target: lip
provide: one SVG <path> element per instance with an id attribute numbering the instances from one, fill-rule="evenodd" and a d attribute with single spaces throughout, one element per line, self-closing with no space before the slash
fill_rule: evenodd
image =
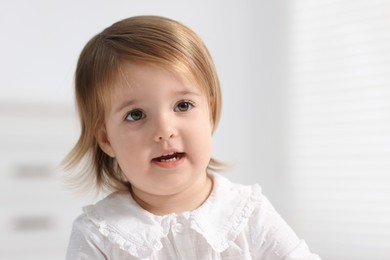
<path id="1" fill-rule="evenodd" d="M 164 150 L 160 155 L 156 157 L 151 160 L 152 164 L 156 165 L 163 168 L 173 168 L 178 166 L 184 162 L 186 158 L 186 154 L 183 152 L 178 151 L 180 150 L 174 149 L 170 149 L 168 150 Z M 174 160 L 169 160 L 169 159 L 165 161 L 158 160 L 158 158 L 171 155 L 172 154 L 173 154 L 175 153 L 179 154 L 179 158 Z"/>

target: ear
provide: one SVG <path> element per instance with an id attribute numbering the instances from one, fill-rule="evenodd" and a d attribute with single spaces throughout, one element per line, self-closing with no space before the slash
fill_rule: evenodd
<path id="1" fill-rule="evenodd" d="M 107 131 L 104 125 L 98 129 L 98 130 L 96 134 L 96 139 L 99 146 L 107 155 L 113 158 L 115 158 L 115 154 L 108 137 Z"/>

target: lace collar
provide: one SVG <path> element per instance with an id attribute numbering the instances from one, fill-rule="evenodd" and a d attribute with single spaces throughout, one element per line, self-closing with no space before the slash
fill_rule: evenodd
<path id="1" fill-rule="evenodd" d="M 167 236 L 172 225 L 179 216 L 173 213 L 165 216 L 157 216 L 141 208 L 133 199 L 130 193 L 120 192 L 115 192 L 105 198 L 94 205 L 84 207 L 83 210 L 88 218 L 99 228 L 100 233 L 109 239 L 112 243 L 116 244 L 123 250 L 136 257 L 144 258 L 149 257 L 152 253 L 161 249 L 162 247 L 161 239 Z M 209 197 L 200 207 L 193 211 L 180 214 L 190 221 L 190 227 L 204 237 L 209 244 L 215 251 L 220 252 L 225 250 L 244 228 L 253 212 L 260 199 L 260 195 L 261 191 L 259 185 L 249 186 L 234 184 L 225 178 L 217 174 L 210 174 L 214 181 L 214 189 Z"/>

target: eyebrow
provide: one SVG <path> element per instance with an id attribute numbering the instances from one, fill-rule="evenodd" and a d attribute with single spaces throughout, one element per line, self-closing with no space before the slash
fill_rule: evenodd
<path id="1" fill-rule="evenodd" d="M 117 108 L 114 109 L 115 113 L 117 113 L 124 109 L 126 107 L 133 105 L 135 102 L 136 104 L 136 99 L 132 99 L 134 100 L 126 100 L 120 104 Z"/>
<path id="2" fill-rule="evenodd" d="M 179 96 L 186 95 L 191 95 L 200 97 L 201 95 L 201 93 L 193 92 L 195 91 L 186 90 L 183 90 L 179 91 L 174 92 L 173 96 L 174 95 L 181 95 Z"/>
<path id="3" fill-rule="evenodd" d="M 172 96 L 188 96 L 186 95 L 192 96 L 201 97 L 201 93 L 193 92 L 195 91 L 185 90 L 179 90 L 181 91 L 177 91 L 173 92 Z M 116 107 L 114 111 L 117 113 L 124 109 L 126 107 L 133 105 L 133 104 L 138 102 L 138 100 L 136 99 L 132 99 L 130 100 L 126 100 Z"/>

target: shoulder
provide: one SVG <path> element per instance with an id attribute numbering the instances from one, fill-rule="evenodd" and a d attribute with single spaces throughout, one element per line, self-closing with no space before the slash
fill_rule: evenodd
<path id="1" fill-rule="evenodd" d="M 238 212 L 242 212 L 237 218 L 243 218 L 250 217 L 257 211 L 261 208 L 264 203 L 267 203 L 267 201 L 263 201 L 265 198 L 262 193 L 261 187 L 259 184 L 247 185 L 236 183 L 233 182 L 223 176 L 215 174 L 213 175 L 214 183 L 214 190 L 208 199 L 208 203 L 212 203 L 213 207 L 214 208 L 210 210 L 221 211 L 228 211 L 234 215 Z"/>
<path id="2" fill-rule="evenodd" d="M 287 256 L 291 252 L 302 242 L 294 232 L 278 213 L 268 199 L 263 193 L 259 184 L 249 185 L 245 185 L 234 183 L 219 175 L 215 175 L 215 197 L 214 210 L 219 212 L 219 219 L 217 220 L 222 230 L 230 230 L 224 234 L 225 238 L 241 238 L 234 241 L 247 241 L 248 245 L 252 252 L 253 256 L 270 257 L 273 259 L 280 259 Z"/>
<path id="3" fill-rule="evenodd" d="M 99 232 L 95 225 L 89 220 L 87 216 L 83 213 L 74 220 L 73 225 L 67 250 L 65 259 L 101 259 L 106 259 L 103 252 L 105 247 L 104 238 Z"/>
<path id="4" fill-rule="evenodd" d="M 83 211 L 86 217 L 96 225 L 102 227 L 113 224 L 113 225 L 120 224 L 126 222 L 126 218 L 137 216 L 142 216 L 141 211 L 139 207 L 132 198 L 131 194 L 128 192 L 114 192 L 99 201 L 95 204 L 83 207 Z"/>
<path id="5" fill-rule="evenodd" d="M 221 252 L 228 248 L 234 241 L 245 229 L 254 213 L 261 203 L 261 189 L 259 185 L 245 185 L 234 183 L 219 174 L 211 174 L 214 182 L 213 192 L 201 207 L 191 213 L 193 219 L 192 228 L 204 236 L 215 251 Z"/>
<path id="6" fill-rule="evenodd" d="M 115 192 L 93 205 L 89 205 L 83 208 L 84 213 L 75 220 L 74 229 L 91 239 L 95 238 L 100 241 L 104 241 L 105 248 L 112 248 L 108 251 L 125 252 L 129 255 L 142 258 L 150 254 L 156 249 L 161 249 L 162 246 L 160 240 L 165 234 L 161 224 L 162 218 L 155 216 L 141 208 L 133 199 L 130 193 L 126 192 Z"/>
<path id="7" fill-rule="evenodd" d="M 237 183 L 231 181 L 227 178 L 219 174 L 211 174 L 214 181 L 214 192 L 210 195 L 221 196 L 227 196 L 231 199 L 238 200 L 244 200 L 249 198 L 258 201 L 256 198 L 261 198 L 262 194 L 261 186 L 258 184 L 254 184 L 248 185 Z M 243 194 L 248 196 L 241 197 Z"/>
<path id="8" fill-rule="evenodd" d="M 72 236 L 83 237 L 88 240 L 102 236 L 105 236 L 110 228 L 110 223 L 115 223 L 117 219 L 120 219 L 123 212 L 116 210 L 111 208 L 115 208 L 122 209 L 122 204 L 126 199 L 127 195 L 123 193 L 112 193 L 99 201 L 95 204 L 87 205 L 82 208 L 83 213 L 78 216 L 73 222 L 72 232 Z"/>

